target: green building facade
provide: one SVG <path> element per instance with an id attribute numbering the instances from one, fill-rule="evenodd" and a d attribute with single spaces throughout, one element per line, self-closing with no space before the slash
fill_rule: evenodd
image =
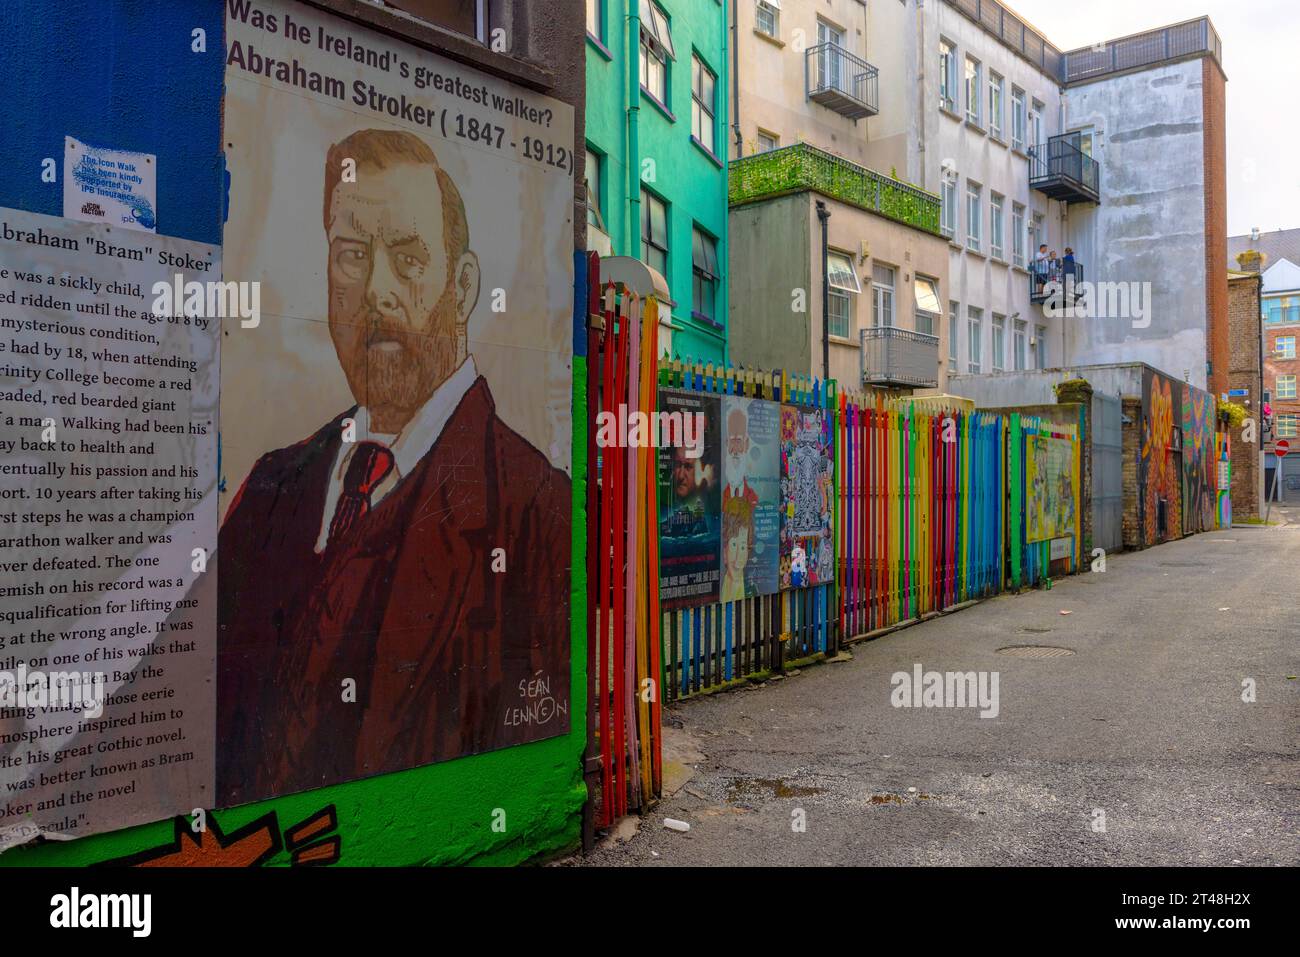
<path id="1" fill-rule="evenodd" d="M 729 95 L 726 5 L 718 0 L 587 0 L 586 78 L 587 82 L 586 125 L 589 247 L 605 254 L 634 256 L 662 273 L 673 299 L 671 326 L 660 329 L 661 352 L 706 362 L 727 362 L 727 172 Z"/>

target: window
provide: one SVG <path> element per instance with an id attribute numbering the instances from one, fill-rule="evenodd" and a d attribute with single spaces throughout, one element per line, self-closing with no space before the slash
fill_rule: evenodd
<path id="1" fill-rule="evenodd" d="M 989 105 L 988 124 L 991 134 L 995 137 L 1001 139 L 1003 135 L 1004 94 L 1005 88 L 1003 77 L 990 71 L 989 78 Z"/>
<path id="2" fill-rule="evenodd" d="M 762 153 L 778 149 L 780 144 L 778 136 L 760 129 L 757 135 L 757 152 Z"/>
<path id="3" fill-rule="evenodd" d="M 965 61 L 965 78 L 966 120 L 980 126 L 981 101 L 982 93 L 981 89 L 982 69 L 981 64 L 976 60 L 968 56 Z"/>
<path id="4" fill-rule="evenodd" d="M 1027 125 L 1026 97 L 1024 91 L 1013 86 L 1012 91 L 1012 147 L 1021 151 L 1025 150 L 1025 144 Z"/>
<path id="5" fill-rule="evenodd" d="M 1277 358 L 1284 359 L 1296 359 L 1296 336 L 1279 336 L 1275 341 L 1275 354 Z"/>
<path id="6" fill-rule="evenodd" d="M 604 13 L 603 8 L 604 0 L 586 0 L 586 30 L 589 35 L 598 40 L 604 41 Z"/>
<path id="7" fill-rule="evenodd" d="M 1005 347 L 1005 317 L 993 313 L 992 320 L 992 371 L 997 372 L 1003 371 L 1004 367 Z"/>
<path id="8" fill-rule="evenodd" d="M 980 252 L 982 241 L 981 186 L 968 181 L 968 196 L 967 225 L 968 229 L 967 246 L 971 251 Z"/>
<path id="9" fill-rule="evenodd" d="M 668 62 L 675 57 L 667 15 L 651 0 L 639 0 L 641 30 L 640 35 L 640 80 L 642 88 L 661 104 L 668 106 L 667 88 Z"/>
<path id="10" fill-rule="evenodd" d="M 942 308 L 939 296 L 937 280 L 917 275 L 914 282 L 914 291 L 916 303 L 915 322 L 916 332 L 928 335 L 937 335 L 937 327 L 942 315 Z"/>
<path id="11" fill-rule="evenodd" d="M 1044 109 L 1043 104 L 1035 99 L 1032 103 L 1032 108 L 1029 115 L 1029 147 L 1044 145 L 1042 126 L 1042 113 Z"/>
<path id="12" fill-rule="evenodd" d="M 1022 371 L 1026 369 L 1026 335 L 1027 325 L 1025 321 L 1015 320 L 1013 326 L 1013 367 L 1015 371 Z"/>
<path id="13" fill-rule="evenodd" d="M 1035 352 L 1036 368 L 1041 369 L 1047 368 L 1047 328 L 1044 326 L 1035 326 Z"/>
<path id="14" fill-rule="evenodd" d="M 957 176 L 951 172 L 944 175 L 941 196 L 941 232 L 950 239 L 954 239 L 957 229 Z"/>
<path id="15" fill-rule="evenodd" d="M 968 373 L 977 374 L 982 371 L 981 351 L 982 327 L 982 309 L 968 306 Z"/>
<path id="16" fill-rule="evenodd" d="M 827 270 L 827 281 L 829 288 L 829 300 L 828 335 L 849 339 L 853 328 L 853 309 L 855 298 L 861 291 L 859 281 L 850 258 L 843 254 L 833 252 L 828 255 Z"/>
<path id="17" fill-rule="evenodd" d="M 948 371 L 956 374 L 958 366 L 958 341 L 960 304 L 951 300 L 949 304 L 948 353 Z"/>
<path id="18" fill-rule="evenodd" d="M 779 32 L 780 0 L 757 0 L 757 29 L 762 33 L 773 38 L 778 38 Z"/>
<path id="19" fill-rule="evenodd" d="M 477 39 L 482 42 L 487 42 L 487 28 L 488 0 L 388 0 L 387 5 L 424 20 Z"/>
<path id="20" fill-rule="evenodd" d="M 1297 398 L 1297 376 L 1294 374 L 1277 376 L 1276 381 L 1275 399 L 1281 400 Z"/>
<path id="21" fill-rule="evenodd" d="M 846 59 L 834 50 L 823 48 L 818 55 L 818 80 L 820 89 L 846 90 L 851 89 L 845 76 L 847 65 Z M 829 44 L 839 48 L 844 48 L 844 31 L 823 21 L 818 20 L 818 44 Z"/>
<path id="22" fill-rule="evenodd" d="M 957 88 L 958 83 L 956 53 L 954 45 L 945 40 L 940 40 L 940 104 L 941 108 L 955 113 Z"/>
<path id="23" fill-rule="evenodd" d="M 1025 267 L 1025 246 L 1026 238 L 1025 207 L 1018 203 L 1013 203 L 1012 222 L 1012 261 L 1015 266 Z"/>
<path id="24" fill-rule="evenodd" d="M 585 180 L 588 224 L 595 226 L 603 231 L 605 230 L 602 212 L 602 174 L 601 157 L 589 149 L 586 152 L 584 171 Z"/>
<path id="25" fill-rule="evenodd" d="M 642 243 L 641 258 L 643 262 L 667 278 L 668 247 L 667 210 L 666 204 L 648 191 L 641 189 L 641 221 Z"/>
<path id="26" fill-rule="evenodd" d="M 1031 235 L 1031 247 L 1030 254 L 1031 258 L 1036 256 L 1040 245 L 1044 244 L 1045 240 L 1044 218 L 1042 214 L 1036 213 L 1033 216 Z"/>
<path id="27" fill-rule="evenodd" d="M 718 266 L 715 240 L 695 226 L 693 230 L 693 287 L 692 314 L 695 318 L 704 320 L 714 325 L 718 325 L 716 314 L 717 290 L 720 276 Z"/>
<path id="28" fill-rule="evenodd" d="M 877 327 L 892 327 L 894 323 L 895 270 L 891 267 L 873 263 L 873 325 Z"/>
<path id="29" fill-rule="evenodd" d="M 993 257 L 999 259 L 1004 259 L 1004 209 L 1005 201 L 1004 197 L 992 192 L 990 200 L 990 250 Z"/>
<path id="30" fill-rule="evenodd" d="M 1288 439 L 1300 437 L 1298 434 L 1298 421 L 1300 417 L 1295 414 L 1287 413 L 1289 414 L 1278 414 L 1276 418 L 1277 433 L 1276 434 L 1278 438 L 1288 438 Z"/>
<path id="31" fill-rule="evenodd" d="M 698 56 L 692 56 L 692 136 L 711 154 L 716 155 L 716 128 L 715 109 L 716 77 Z"/>

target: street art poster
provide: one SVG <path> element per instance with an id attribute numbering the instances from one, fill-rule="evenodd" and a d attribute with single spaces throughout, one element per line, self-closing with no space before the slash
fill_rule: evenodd
<path id="1" fill-rule="evenodd" d="M 212 686 L 216 644 L 216 579 L 208 560 L 217 542 L 218 321 L 180 313 L 154 314 L 154 285 L 199 281 L 222 269 L 219 247 L 107 225 L 0 208 L 0 327 L 5 331 L 0 366 L 0 797 L 0 851 L 41 835 L 70 839 L 211 806 L 214 763 L 214 697 Z"/>
<path id="2" fill-rule="evenodd" d="M 573 112 L 564 104 L 293 1 L 254 0 L 228 8 L 224 132 L 230 189 L 225 279 L 260 282 L 263 317 L 258 328 L 228 327 L 222 339 L 220 593 L 217 687 L 216 805 L 222 807 L 543 739 L 569 731 L 573 178 Z"/>
<path id="3" fill-rule="evenodd" d="M 1215 451 L 1215 400 L 1213 396 L 1184 382 L 1182 388 L 1181 418 L 1183 445 L 1184 531 L 1188 533 L 1209 531 L 1215 527 L 1217 499 L 1217 461 Z"/>
<path id="4" fill-rule="evenodd" d="M 702 425 L 702 432 L 690 431 L 696 441 L 684 442 L 684 432 L 674 427 L 672 443 L 660 446 L 657 453 L 660 590 L 661 608 L 671 610 L 718 602 L 722 567 L 722 487 L 720 397 L 703 393 L 663 389 L 659 390 L 659 414 L 671 416 L 669 421 L 680 422 L 688 415 Z"/>
<path id="5" fill-rule="evenodd" d="M 834 573 L 833 504 L 833 444 L 830 419 L 823 410 L 783 405 L 781 411 L 781 549 L 780 581 L 782 589 L 807 587 L 831 581 Z"/>
<path id="6" fill-rule="evenodd" d="M 1149 545 L 1180 536 L 1182 527 L 1182 484 L 1179 467 L 1180 452 L 1175 449 L 1176 408 L 1180 408 L 1182 383 L 1177 383 L 1151 369 L 1145 369 L 1143 380 L 1143 416 L 1142 445 L 1138 468 L 1140 523 L 1143 545 Z"/>
<path id="7" fill-rule="evenodd" d="M 773 594 L 779 590 L 780 554 L 780 445 L 780 404 L 771 401 L 732 396 L 722 398 L 721 414 L 723 427 L 722 556 L 721 601 L 732 601 L 747 597 Z"/>
<path id="8" fill-rule="evenodd" d="M 1075 535 L 1075 500 L 1073 456 L 1074 445 L 1071 440 L 1039 434 L 1026 435 L 1026 510 L 1026 540 L 1031 543 L 1071 537 Z"/>

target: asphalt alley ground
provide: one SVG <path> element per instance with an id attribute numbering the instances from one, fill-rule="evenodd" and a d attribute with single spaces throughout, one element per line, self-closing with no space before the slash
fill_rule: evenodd
<path id="1" fill-rule="evenodd" d="M 688 700 L 668 709 L 664 721 L 678 727 L 672 746 L 695 768 L 691 779 L 644 818 L 630 840 L 608 839 L 581 863 L 592 865 L 1296 865 L 1300 860 L 1300 678 L 1300 571 L 1300 523 L 1281 527 L 1232 528 L 1109 559 L 1106 570 L 1057 581 L 1052 589 L 1002 597 L 851 647 L 852 660 L 816 666 L 760 687 Z M 982 719 L 976 709 L 893 708 L 890 677 L 919 663 L 927 670 L 999 672 L 1000 714 Z M 1031 661 L 997 653 L 1000 647 L 1023 644 L 1065 646 L 1074 655 Z M 688 834 L 665 829 L 665 817 L 689 822 Z M 1253 679 L 1256 701 L 1242 701 L 1246 679 Z M 1300 522 L 1300 507 L 1272 515 Z M 802 810 L 807 830 L 793 828 Z"/>

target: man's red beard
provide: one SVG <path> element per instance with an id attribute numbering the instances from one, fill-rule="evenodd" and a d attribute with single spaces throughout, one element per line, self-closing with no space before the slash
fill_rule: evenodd
<path id="1" fill-rule="evenodd" d="M 456 326 L 457 314 L 453 290 L 448 289 L 435 306 L 424 326 L 427 332 L 413 332 L 406 326 L 369 311 L 355 319 L 359 340 L 344 365 L 345 376 L 358 403 L 374 413 L 381 412 L 384 420 L 408 421 L 458 366 Z"/>

